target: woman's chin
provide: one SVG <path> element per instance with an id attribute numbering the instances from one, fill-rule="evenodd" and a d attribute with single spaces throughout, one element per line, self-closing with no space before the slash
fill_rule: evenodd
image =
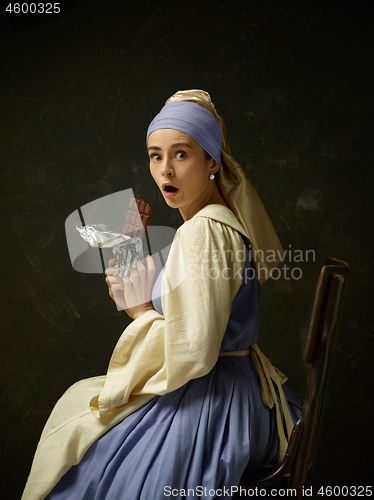
<path id="1" fill-rule="evenodd" d="M 164 199 L 168 206 L 172 207 L 173 208 L 178 208 L 179 206 L 178 201 L 172 198 L 168 198 L 164 197 Z"/>
<path id="2" fill-rule="evenodd" d="M 165 201 L 169 206 L 174 208 L 178 208 L 180 201 L 178 196 L 165 196 L 163 192 L 163 196 Z"/>

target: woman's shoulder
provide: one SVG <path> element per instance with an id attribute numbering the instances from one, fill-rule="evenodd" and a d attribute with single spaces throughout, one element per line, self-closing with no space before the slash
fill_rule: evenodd
<path id="1" fill-rule="evenodd" d="M 246 232 L 232 211 L 226 207 L 221 205 L 208 205 L 194 216 L 183 224 L 177 231 L 177 241 L 185 251 L 188 249 L 198 249 L 199 251 L 212 250 L 213 248 L 222 250 L 227 249 L 237 250 L 243 248 L 243 245 L 246 241 Z"/>
<path id="2" fill-rule="evenodd" d="M 247 233 L 235 215 L 227 206 L 216 204 L 211 204 L 203 208 L 181 226 L 179 230 L 185 232 L 183 233 L 190 232 L 196 233 L 216 231 L 222 231 L 228 228 L 235 231 L 248 238 Z"/>

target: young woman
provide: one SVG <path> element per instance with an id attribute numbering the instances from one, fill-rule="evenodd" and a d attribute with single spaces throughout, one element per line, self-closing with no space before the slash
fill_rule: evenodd
<path id="1" fill-rule="evenodd" d="M 282 417 L 289 435 L 293 423 L 300 415 L 299 403 L 282 385 L 287 378 L 274 368 L 257 347 L 259 289 L 282 254 L 280 243 L 256 191 L 240 166 L 230 154 L 223 123 L 207 93 L 200 91 L 183 91 L 173 95 L 148 127 L 147 142 L 151 174 L 169 207 L 179 209 L 184 221 L 173 242 L 166 265 L 153 286 L 154 266 L 151 256 L 132 270 L 132 280 L 117 278 L 113 260 L 106 272 L 110 295 L 134 320 L 124 331 L 115 348 L 106 375 L 78 382 L 63 395 L 50 416 L 39 443 L 23 500 L 122 500 L 178 498 L 197 496 L 202 498 L 229 497 L 230 488 L 237 485 L 246 465 L 253 469 L 282 460 L 287 442 Z"/>

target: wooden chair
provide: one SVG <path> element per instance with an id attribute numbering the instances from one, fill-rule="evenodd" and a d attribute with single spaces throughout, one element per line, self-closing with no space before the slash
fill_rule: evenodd
<path id="1" fill-rule="evenodd" d="M 289 440 L 287 451 L 281 465 L 276 468 L 264 468 L 259 471 L 245 471 L 241 480 L 241 488 L 254 489 L 255 487 L 262 488 L 289 488 L 296 489 L 297 499 L 303 499 L 303 488 L 309 488 L 311 484 L 313 457 L 321 411 L 327 375 L 331 359 L 342 294 L 349 268 L 348 263 L 332 258 L 327 258 L 321 271 L 317 287 L 309 331 L 303 358 L 304 362 L 310 364 L 307 384 L 306 397 L 300 420 L 296 422 Z"/>

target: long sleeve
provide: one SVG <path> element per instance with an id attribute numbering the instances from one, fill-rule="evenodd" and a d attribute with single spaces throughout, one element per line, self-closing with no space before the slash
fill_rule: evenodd
<path id="1" fill-rule="evenodd" d="M 109 413 L 114 407 L 124 405 L 128 402 L 130 396 L 147 394 L 162 395 L 180 387 L 190 380 L 207 374 L 215 365 L 231 311 L 231 304 L 241 284 L 244 262 L 243 241 L 237 231 L 231 227 L 206 217 L 194 217 L 180 228 L 172 245 L 162 281 L 162 295 L 163 317 L 155 311 L 149 311 L 136 320 L 126 329 L 116 345 L 109 366 L 103 390 L 91 400 L 91 410 L 96 417 L 101 417 Z"/>

